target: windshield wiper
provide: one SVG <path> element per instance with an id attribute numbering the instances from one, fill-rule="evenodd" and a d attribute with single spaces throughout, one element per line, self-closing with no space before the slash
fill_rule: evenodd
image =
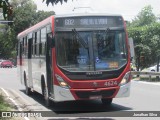
<path id="1" fill-rule="evenodd" d="M 80 43 L 84 48 L 88 49 L 88 45 L 85 41 L 79 34 L 76 30 L 77 29 L 72 29 L 72 32 L 77 36 Z"/>
<path id="2" fill-rule="evenodd" d="M 105 32 L 106 35 L 110 30 L 109 26 L 104 32 Z"/>

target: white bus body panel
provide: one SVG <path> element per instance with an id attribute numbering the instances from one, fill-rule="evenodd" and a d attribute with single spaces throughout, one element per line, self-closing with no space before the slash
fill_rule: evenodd
<path id="1" fill-rule="evenodd" d="M 66 89 L 56 85 L 54 85 L 54 101 L 68 101 L 75 100 L 75 99 L 69 89 Z"/>
<path id="2" fill-rule="evenodd" d="M 121 86 L 120 87 L 120 88 L 116 96 L 115 95 L 116 98 L 125 97 L 129 97 L 130 93 L 130 91 L 131 81 L 126 84 Z"/>
<path id="3" fill-rule="evenodd" d="M 46 61 L 44 59 L 40 58 L 36 58 L 34 59 L 33 57 L 32 62 L 32 74 L 33 86 L 33 90 L 41 94 L 42 94 L 41 81 L 41 80 L 42 75 L 45 79 L 46 81 Z"/>

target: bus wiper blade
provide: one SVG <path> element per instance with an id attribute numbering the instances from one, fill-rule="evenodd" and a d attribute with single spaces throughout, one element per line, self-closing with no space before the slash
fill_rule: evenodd
<path id="1" fill-rule="evenodd" d="M 105 34 L 107 34 L 110 30 L 109 26 L 105 31 Z"/>
<path id="2" fill-rule="evenodd" d="M 84 40 L 79 34 L 76 30 L 77 29 L 72 29 L 72 32 L 77 36 L 80 43 L 83 47 L 87 49 L 88 47 L 88 45 Z"/>

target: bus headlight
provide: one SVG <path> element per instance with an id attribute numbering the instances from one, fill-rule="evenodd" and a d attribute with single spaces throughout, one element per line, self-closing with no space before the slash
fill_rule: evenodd
<path id="1" fill-rule="evenodd" d="M 63 77 L 60 77 L 60 76 L 56 74 L 55 76 L 56 76 L 57 81 L 58 81 L 60 86 L 64 88 L 68 88 L 67 89 L 71 87 L 61 78 Z"/>
<path id="2" fill-rule="evenodd" d="M 131 72 L 127 72 L 124 76 L 119 85 L 120 86 L 124 85 L 124 84 L 128 83 L 131 77 Z"/>

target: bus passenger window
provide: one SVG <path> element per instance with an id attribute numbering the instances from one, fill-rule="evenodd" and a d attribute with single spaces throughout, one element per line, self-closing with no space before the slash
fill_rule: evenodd
<path id="1" fill-rule="evenodd" d="M 24 48 L 25 44 L 24 38 L 23 37 L 22 49 L 22 56 L 24 56 L 24 54 L 25 48 L 24 50 L 25 46 Z"/>
<path id="2" fill-rule="evenodd" d="M 28 55 L 28 40 L 26 35 L 25 40 L 25 57 L 29 56 Z"/>
<path id="3" fill-rule="evenodd" d="M 34 42 L 34 56 L 36 56 L 37 52 L 37 32 L 35 33 Z"/>
<path id="4" fill-rule="evenodd" d="M 40 50 L 39 52 L 40 44 L 40 31 L 38 31 L 37 34 L 37 42 L 36 46 L 37 52 L 36 50 L 36 55 L 39 56 L 39 54 Z"/>
<path id="5" fill-rule="evenodd" d="M 40 49 L 40 55 L 44 56 L 45 54 L 45 50 L 46 36 L 46 28 L 42 28 L 44 29 L 41 29 L 41 36 L 40 34 L 41 38 Z"/>
<path id="6" fill-rule="evenodd" d="M 39 55 L 42 55 L 42 43 L 40 41 L 39 46 Z"/>
<path id="7" fill-rule="evenodd" d="M 42 55 L 45 55 L 46 54 L 46 50 L 44 49 L 46 49 L 45 45 L 46 47 L 46 42 L 44 43 L 42 43 Z"/>

